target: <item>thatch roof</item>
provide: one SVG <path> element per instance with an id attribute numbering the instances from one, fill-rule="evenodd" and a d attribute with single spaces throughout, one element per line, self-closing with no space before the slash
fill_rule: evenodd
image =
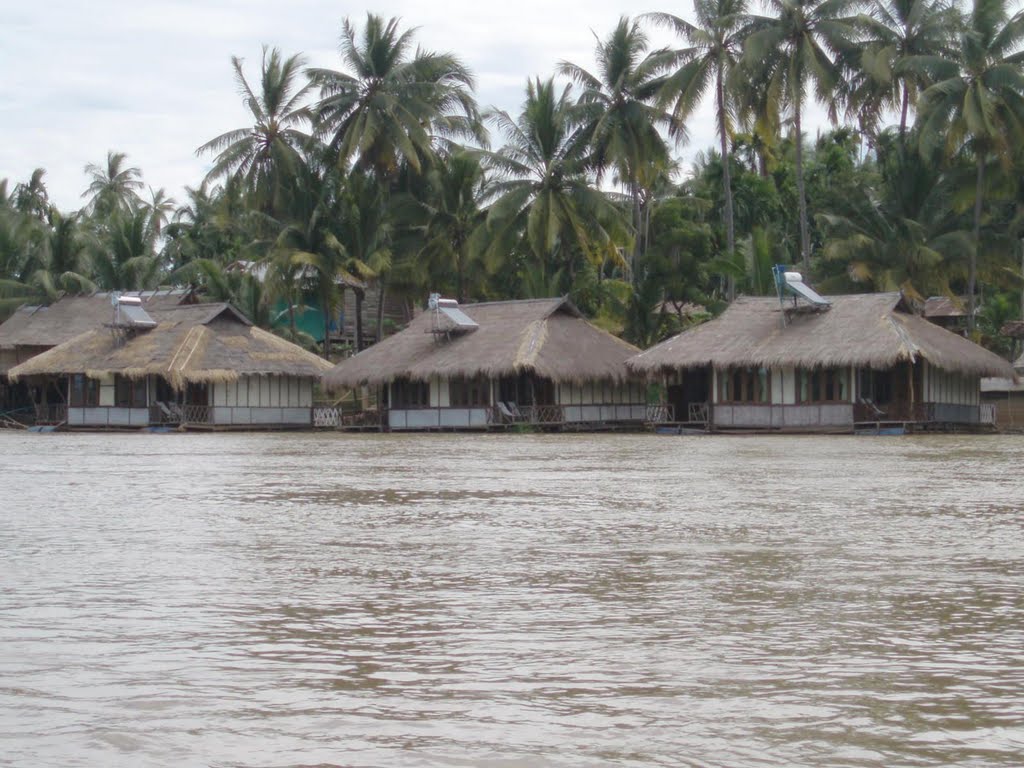
<path id="1" fill-rule="evenodd" d="M 967 313 L 964 308 L 965 302 L 960 299 L 954 299 L 944 296 L 933 296 L 927 298 L 924 303 L 923 315 L 927 318 L 955 318 L 966 317 Z"/>
<path id="2" fill-rule="evenodd" d="M 480 326 L 471 332 L 446 336 L 432 334 L 433 312 L 427 311 L 415 318 L 405 330 L 342 362 L 324 377 L 325 384 L 333 388 L 389 382 L 398 378 L 425 380 L 438 375 L 447 377 L 484 375 L 492 378 L 530 372 L 557 382 L 578 382 L 592 380 L 621 380 L 629 376 L 624 361 L 638 351 L 636 347 L 588 323 L 566 298 L 472 304 L 458 307 Z"/>
<path id="3" fill-rule="evenodd" d="M 1019 339 L 1024 339 L 1024 320 L 1007 321 L 1000 330 L 1001 335 Z"/>
<path id="4" fill-rule="evenodd" d="M 981 392 L 1024 392 L 1024 353 L 1012 364 L 1017 374 L 1017 378 L 995 377 L 981 379 Z"/>
<path id="5" fill-rule="evenodd" d="M 99 292 L 90 295 L 74 296 L 65 296 L 50 305 L 23 305 L 0 325 L 0 350 L 29 349 L 33 351 L 53 347 L 111 321 L 113 310 L 109 293 Z M 167 290 L 136 292 L 121 292 L 123 296 L 138 296 L 147 312 L 173 307 L 192 300 L 193 294 L 188 290 L 173 289 Z M 5 373 L 4 367 L 0 366 L 0 374 Z"/>
<path id="6" fill-rule="evenodd" d="M 902 361 L 912 361 L 922 358 L 942 369 L 982 376 L 1013 376 L 1013 368 L 1007 361 L 966 339 L 936 325 L 909 310 L 899 293 L 830 296 L 831 308 L 815 312 L 790 312 L 790 322 L 785 326 L 778 298 L 771 297 L 739 297 L 720 317 L 682 333 L 634 357 L 627 364 L 631 370 L 645 374 L 710 365 L 716 368 L 748 366 L 815 368 L 853 365 L 884 369 Z"/>
<path id="7" fill-rule="evenodd" d="M 9 373 L 11 380 L 37 375 L 56 375 L 82 373 L 94 378 L 114 373 L 138 379 L 152 374 L 162 376 L 178 389 L 189 383 L 235 382 L 241 375 L 282 375 L 318 377 L 331 367 L 328 362 L 288 341 L 255 327 L 228 304 L 200 304 L 159 309 L 146 307 L 158 325 L 150 330 L 135 332 L 119 340 L 109 327 L 98 326 L 13 368 Z"/>
<path id="8" fill-rule="evenodd" d="M 0 325 L 0 348 L 55 346 L 111 320 L 113 311 L 109 292 L 99 292 L 94 294 L 78 296 L 65 296 L 50 305 L 25 305 L 19 308 L 5 321 Z M 177 306 L 193 294 L 186 290 L 163 290 L 140 292 L 124 292 L 120 295 L 139 297 L 147 312 Z"/>

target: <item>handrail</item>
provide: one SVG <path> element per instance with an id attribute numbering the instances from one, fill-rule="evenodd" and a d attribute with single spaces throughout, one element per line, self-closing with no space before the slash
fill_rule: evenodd
<path id="1" fill-rule="evenodd" d="M 526 423 L 533 424 L 560 424 L 565 422 L 565 418 L 562 406 L 556 405 L 535 405 L 531 406 L 518 406 L 518 409 Z"/>
<path id="2" fill-rule="evenodd" d="M 34 405 L 36 419 L 36 423 L 45 425 L 54 424 L 61 424 L 66 422 L 68 406 L 65 404 Z"/>
<path id="3" fill-rule="evenodd" d="M 674 419 L 674 406 L 670 404 L 649 404 L 646 406 L 645 421 L 649 423 L 661 423 L 672 422 Z"/>
<path id="4" fill-rule="evenodd" d="M 688 418 L 689 422 L 708 423 L 709 407 L 707 402 L 701 402 L 699 403 L 689 403 Z"/>

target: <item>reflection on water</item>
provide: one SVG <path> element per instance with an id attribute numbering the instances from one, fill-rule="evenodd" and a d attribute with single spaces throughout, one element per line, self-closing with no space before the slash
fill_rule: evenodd
<path id="1" fill-rule="evenodd" d="M 0 435 L 0 763 L 19 766 L 312 765 L 1020 766 L 1024 752 L 1024 613 L 1020 438 L 689 438 L 644 436 Z"/>

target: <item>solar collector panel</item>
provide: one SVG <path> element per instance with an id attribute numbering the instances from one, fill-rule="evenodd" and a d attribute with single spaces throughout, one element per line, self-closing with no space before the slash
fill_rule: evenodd
<path id="1" fill-rule="evenodd" d="M 151 328 L 156 327 L 157 323 L 140 305 L 124 303 L 120 303 L 118 309 L 121 324 L 136 328 Z"/>
<path id="2" fill-rule="evenodd" d="M 456 307 L 446 306 L 439 306 L 437 310 L 454 324 L 456 328 L 469 330 L 479 328 L 478 324 L 462 311 Z"/>

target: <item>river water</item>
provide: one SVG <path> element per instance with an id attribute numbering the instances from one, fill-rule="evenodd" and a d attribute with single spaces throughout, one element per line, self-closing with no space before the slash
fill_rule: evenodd
<path id="1" fill-rule="evenodd" d="M 207 435 L 0 435 L 0 766 L 64 766 L 1021 766 L 1024 757 L 1024 438 L 948 436 L 897 438 L 277 434 Z"/>

